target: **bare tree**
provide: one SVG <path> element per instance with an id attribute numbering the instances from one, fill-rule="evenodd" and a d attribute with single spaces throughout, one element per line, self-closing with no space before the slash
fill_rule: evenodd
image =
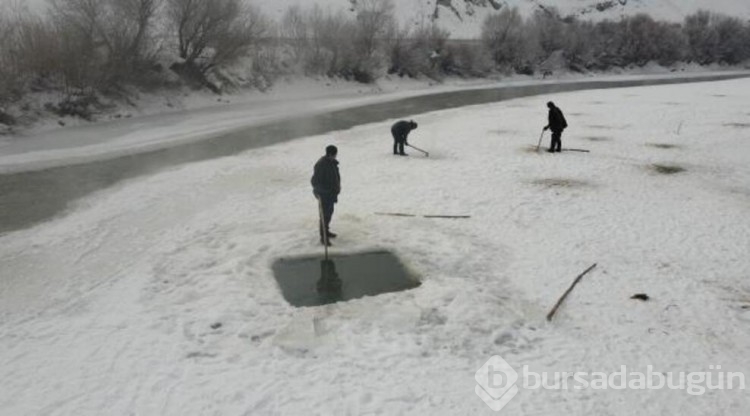
<path id="1" fill-rule="evenodd" d="M 624 62 L 631 63 L 641 66 L 658 57 L 659 28 L 655 21 L 648 15 L 642 13 L 631 17 L 623 18 L 620 23 L 620 29 L 622 40 L 619 53 L 623 58 Z"/>
<path id="2" fill-rule="evenodd" d="M 700 11 L 685 18 L 684 31 L 688 41 L 691 58 L 701 64 L 707 64 L 717 62 L 732 64 L 737 64 L 750 58 L 750 25 L 734 17 L 716 14 L 705 11 Z"/>
<path id="3" fill-rule="evenodd" d="M 382 50 L 387 40 L 394 34 L 396 27 L 394 12 L 394 5 L 392 0 L 360 0 L 357 4 L 358 6 L 356 18 L 357 24 L 356 38 L 354 39 L 355 47 L 364 61 L 368 60 Z"/>
<path id="4" fill-rule="evenodd" d="M 330 10 L 324 11 L 316 5 L 312 10 L 309 17 L 310 29 L 310 39 L 311 53 L 306 66 L 306 70 L 311 73 L 322 73 L 329 76 L 347 76 L 351 65 L 353 50 L 351 40 L 354 36 L 355 30 L 353 23 L 341 12 L 334 13 Z"/>
<path id="5" fill-rule="evenodd" d="M 51 0 L 53 22 L 61 42 L 59 54 L 60 58 L 58 62 L 66 88 L 82 89 L 98 87 L 102 76 L 100 68 L 104 66 L 105 55 L 103 51 L 102 33 L 101 29 L 104 12 L 104 4 L 97 0 Z"/>
<path id="6" fill-rule="evenodd" d="M 280 34 L 282 38 L 292 46 L 293 58 L 297 61 L 303 60 L 305 55 L 306 50 L 309 44 L 308 21 L 299 5 L 294 5 L 287 10 L 282 18 L 280 26 Z"/>
<path id="7" fill-rule="evenodd" d="M 595 29 L 595 25 L 590 22 L 584 22 L 572 19 L 567 22 L 565 34 L 564 56 L 568 66 L 575 70 L 581 70 L 592 67 L 595 61 L 594 56 L 596 52 L 594 39 L 597 39 L 593 36 Z"/>
<path id="8" fill-rule="evenodd" d="M 140 63 L 152 53 L 151 46 L 149 42 L 152 38 L 153 23 L 160 8 L 162 0 L 107 0 L 110 6 L 107 25 L 108 27 L 104 29 L 108 33 L 105 37 L 111 52 L 119 62 L 131 67 Z"/>
<path id="9" fill-rule="evenodd" d="M 497 64 L 519 70 L 527 65 L 530 51 L 529 39 L 525 33 L 525 23 L 517 8 L 509 9 L 505 8 L 498 14 L 491 15 L 486 18 L 483 24 L 482 33 L 482 39 L 485 45 L 490 52 L 493 59 Z"/>
<path id="10" fill-rule="evenodd" d="M 687 57 L 687 40 L 680 24 L 665 22 L 661 21 L 657 23 L 655 38 L 652 40 L 656 43 L 655 48 L 656 56 L 653 58 L 662 65 L 671 65 L 677 62 L 682 61 Z"/>
<path id="11" fill-rule="evenodd" d="M 400 76 L 408 76 L 412 77 L 418 75 L 415 73 L 410 73 L 410 57 L 408 48 L 409 44 L 410 32 L 408 26 L 403 28 L 397 28 L 389 43 L 389 65 L 388 73 L 392 74 L 396 74 Z"/>
<path id="12" fill-rule="evenodd" d="M 2 106 L 7 103 L 15 100 L 20 97 L 19 84 L 23 84 L 23 74 L 25 65 L 24 40 L 24 27 L 28 25 L 23 23 L 28 19 L 26 13 L 7 4 L 0 4 L 0 39 L 2 39 L 3 45 L 0 49 L 0 115 L 2 115 Z"/>
<path id="13" fill-rule="evenodd" d="M 197 70 L 202 76 L 218 66 L 231 63 L 242 56 L 257 43 L 268 28 L 265 20 L 257 10 L 240 0 L 167 0 L 168 16 L 177 37 L 179 55 L 188 67 Z"/>
<path id="14" fill-rule="evenodd" d="M 447 42 L 440 56 L 439 61 L 441 71 L 447 74 L 455 75 L 465 77 L 475 77 L 479 78 L 487 75 L 492 72 L 494 64 L 490 58 L 488 52 L 481 43 L 472 40 L 466 41 L 459 41 Z"/>
<path id="15" fill-rule="evenodd" d="M 450 55 L 445 47 L 450 33 L 433 24 L 420 27 L 413 32 L 405 28 L 399 31 L 392 41 L 390 47 L 390 68 L 388 72 L 397 74 L 401 76 L 417 77 L 423 75 L 436 79 L 441 78 L 445 60 Z"/>
<path id="16" fill-rule="evenodd" d="M 714 20 L 714 26 L 718 39 L 718 44 L 717 57 L 720 62 L 732 65 L 738 64 L 750 58 L 750 49 L 748 33 L 748 27 L 744 25 L 742 21 L 736 17 L 724 16 L 717 16 Z"/>
<path id="17" fill-rule="evenodd" d="M 306 74 L 317 74 L 329 76 L 337 76 L 362 82 L 371 82 L 384 70 L 388 52 L 388 44 L 396 29 L 393 0 L 365 0 L 356 2 L 356 15 L 354 19 L 340 10 L 324 9 L 317 5 L 305 10 L 298 7 L 289 8 L 282 19 L 281 32 L 286 44 L 291 46 L 293 58 L 297 64 L 301 63 Z"/>
<path id="18" fill-rule="evenodd" d="M 554 52 L 564 49 L 566 46 L 566 25 L 555 8 L 551 8 L 539 9 L 534 12 L 529 23 L 529 31 L 533 33 L 537 42 L 544 59 Z"/>
<path id="19" fill-rule="evenodd" d="M 107 88 L 126 79 L 132 79 L 150 56 L 151 31 L 161 0 L 52 0 L 53 17 L 62 42 L 64 72 L 79 83 L 93 83 L 98 86 Z"/>
<path id="20" fill-rule="evenodd" d="M 713 24 L 713 15 L 707 11 L 699 11 L 694 14 L 687 16 L 685 20 L 684 28 L 689 44 L 691 58 L 701 64 L 707 64 L 718 61 L 718 56 L 719 36 Z"/>

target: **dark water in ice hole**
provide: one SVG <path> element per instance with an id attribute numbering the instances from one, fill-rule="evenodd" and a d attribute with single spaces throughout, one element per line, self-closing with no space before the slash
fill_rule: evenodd
<path id="1" fill-rule="evenodd" d="M 403 291 L 417 287 L 421 284 L 414 276 L 410 274 L 395 255 L 386 251 L 377 251 L 364 253 L 329 256 L 329 260 L 324 260 L 323 256 L 283 259 L 279 259 L 273 264 L 272 269 L 283 296 L 292 305 L 298 307 L 316 306 L 392 292 Z"/>
<path id="2" fill-rule="evenodd" d="M 34 171 L 0 175 L 0 234 L 30 227 L 64 213 L 71 203 L 95 191 L 107 188 L 123 180 L 150 174 L 175 165 L 236 154 L 246 150 L 278 143 L 300 137 L 347 129 L 361 124 L 377 122 L 395 118 L 410 118 L 416 115 L 438 110 L 496 102 L 522 97 L 591 89 L 599 89 L 723 80 L 748 77 L 734 74 L 703 77 L 616 81 L 585 81 L 561 84 L 495 87 L 483 89 L 440 93 L 357 107 L 309 116 L 290 117 L 286 120 L 251 126 L 209 137 L 201 141 L 94 162 L 76 164 Z M 384 152 L 389 151 L 390 134 L 387 130 L 383 132 Z M 540 119 L 544 118 L 546 108 L 539 108 Z M 309 155 L 312 164 L 318 155 Z"/>

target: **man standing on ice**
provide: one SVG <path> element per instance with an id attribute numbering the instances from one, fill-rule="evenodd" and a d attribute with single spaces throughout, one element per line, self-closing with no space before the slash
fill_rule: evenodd
<path id="1" fill-rule="evenodd" d="M 392 125 L 391 130 L 394 139 L 393 152 L 394 155 L 398 155 L 407 156 L 404 151 L 404 146 L 408 145 L 407 138 L 410 132 L 417 128 L 417 123 L 412 120 L 410 121 L 401 120 Z"/>
<path id="2" fill-rule="evenodd" d="M 314 167 L 314 173 L 311 179 L 311 183 L 313 188 L 313 193 L 320 202 L 323 220 L 319 227 L 321 244 L 325 244 L 330 245 L 330 239 L 338 236 L 329 230 L 330 221 L 331 221 L 334 209 L 334 205 L 337 201 L 337 197 L 341 190 L 340 179 L 337 157 L 337 147 L 333 145 L 326 146 L 326 154 L 318 160 Z"/>
<path id="3" fill-rule="evenodd" d="M 556 107 L 551 101 L 546 104 L 549 109 L 548 118 L 548 125 L 544 127 L 544 131 L 549 129 L 552 131 L 551 144 L 548 152 L 561 152 L 561 136 L 564 129 L 568 126 L 564 116 L 560 108 Z"/>

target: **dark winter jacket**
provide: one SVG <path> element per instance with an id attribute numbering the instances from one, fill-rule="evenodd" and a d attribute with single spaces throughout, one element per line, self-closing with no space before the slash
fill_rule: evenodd
<path id="1" fill-rule="evenodd" d="M 340 183 L 340 175 L 338 166 L 339 162 L 332 157 L 324 156 L 317 161 L 314 167 L 314 173 L 311 179 L 311 183 L 313 187 L 313 193 L 317 196 L 332 198 L 336 200 L 341 188 Z"/>
<path id="2" fill-rule="evenodd" d="M 548 127 L 554 132 L 562 132 L 568 126 L 562 111 L 556 106 L 549 109 L 548 120 Z"/>
<path id="3" fill-rule="evenodd" d="M 393 136 L 396 141 L 407 143 L 407 138 L 410 132 L 414 129 L 416 129 L 416 123 L 409 121 L 402 120 L 397 122 L 391 127 L 391 131 Z"/>

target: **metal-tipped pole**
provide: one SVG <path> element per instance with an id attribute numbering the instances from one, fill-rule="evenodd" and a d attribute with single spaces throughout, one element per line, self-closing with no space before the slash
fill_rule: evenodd
<path id="1" fill-rule="evenodd" d="M 421 152 L 422 153 L 427 157 L 429 157 L 429 152 L 428 152 L 424 150 L 409 144 L 406 144 L 406 146 L 410 147 L 416 150 Z"/>
<path id="2" fill-rule="evenodd" d="M 320 224 L 323 242 L 325 250 L 325 260 L 328 260 L 328 234 L 325 226 L 325 222 L 322 203 L 320 196 L 316 196 L 318 202 L 319 214 Z"/>
<path id="3" fill-rule="evenodd" d="M 539 141 L 537 147 L 536 146 L 536 151 L 538 152 L 540 148 L 542 140 L 545 130 L 543 129 L 540 135 Z"/>

